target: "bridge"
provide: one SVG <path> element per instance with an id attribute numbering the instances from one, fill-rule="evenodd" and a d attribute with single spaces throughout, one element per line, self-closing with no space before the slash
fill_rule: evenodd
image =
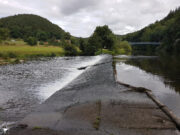
<path id="1" fill-rule="evenodd" d="M 134 45 L 154 45 L 158 46 L 161 45 L 161 42 L 129 42 L 129 44 Z"/>

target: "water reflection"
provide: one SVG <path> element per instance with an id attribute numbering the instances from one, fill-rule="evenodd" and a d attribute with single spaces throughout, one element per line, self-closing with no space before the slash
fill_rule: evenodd
<path id="1" fill-rule="evenodd" d="M 170 56 L 157 57 L 131 56 L 130 57 L 124 56 L 120 56 L 116 59 L 117 65 L 116 63 L 116 67 L 118 74 L 118 79 L 123 82 L 126 83 L 139 87 L 144 87 L 152 90 L 153 92 L 160 100 L 162 102 L 168 106 L 171 109 L 180 117 L 180 67 L 180 63 L 179 58 Z"/>

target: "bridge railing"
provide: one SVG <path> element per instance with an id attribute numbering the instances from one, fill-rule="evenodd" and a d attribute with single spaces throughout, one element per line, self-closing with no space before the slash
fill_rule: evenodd
<path id="1" fill-rule="evenodd" d="M 129 44 L 134 45 L 161 45 L 161 42 L 129 42 Z"/>

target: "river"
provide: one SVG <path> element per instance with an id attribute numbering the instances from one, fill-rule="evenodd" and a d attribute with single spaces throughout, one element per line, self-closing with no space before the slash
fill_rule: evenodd
<path id="1" fill-rule="evenodd" d="M 116 63 L 117 77 L 119 81 L 138 87 L 144 87 L 151 90 L 156 97 L 171 110 L 180 118 L 180 58 L 178 58 L 174 56 L 163 56 L 159 57 L 155 56 L 117 56 L 116 59 Z"/>
<path id="2" fill-rule="evenodd" d="M 91 57 L 68 57 L 46 58 L 42 58 L 38 60 L 30 61 L 21 64 L 9 65 L 0 66 L 0 125 L 4 125 L 4 123 L 15 122 L 23 118 L 27 114 L 44 101 L 57 91 L 61 89 L 73 80 L 78 76 L 86 70 L 79 70 L 78 68 L 92 65 L 98 62 L 104 56 L 93 56 Z"/>
<path id="3" fill-rule="evenodd" d="M 78 68 L 87 66 L 92 65 L 96 63 L 104 57 L 103 54 L 102 56 L 82 57 L 67 57 L 47 58 L 43 58 L 38 60 L 30 61 L 20 64 L 0 66 L 0 127 L 5 124 L 11 124 L 11 122 L 15 122 L 21 119 L 57 91 L 61 89 L 86 70 L 78 70 Z M 167 57 L 145 56 L 117 56 L 115 60 L 116 62 L 116 68 L 119 81 L 135 86 L 140 87 L 144 87 L 151 90 L 154 94 L 160 101 L 166 105 L 180 118 L 180 62 L 178 58 Z"/>

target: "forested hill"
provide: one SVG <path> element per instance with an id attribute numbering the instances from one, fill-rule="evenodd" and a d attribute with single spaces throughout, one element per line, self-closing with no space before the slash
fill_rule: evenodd
<path id="1" fill-rule="evenodd" d="M 151 24 L 148 26 L 139 31 L 122 36 L 119 36 L 124 40 L 125 40 L 133 42 L 149 41 L 154 42 L 161 42 L 162 44 L 159 48 L 159 50 L 167 52 L 171 52 L 173 51 L 180 52 L 180 7 L 175 10 L 170 12 L 165 18 L 160 21 L 158 21 L 153 24 Z"/>
<path id="2" fill-rule="evenodd" d="M 48 39 L 53 38 L 60 39 L 64 37 L 65 33 L 65 31 L 63 30 L 58 26 L 52 23 L 46 19 L 36 15 L 30 14 L 21 14 L 19 15 L 11 16 L 3 18 L 0 19 L 0 28 L 7 28 L 9 31 L 11 39 L 12 38 L 19 38 L 24 39 L 28 37 L 33 37 L 44 38 Z"/>

